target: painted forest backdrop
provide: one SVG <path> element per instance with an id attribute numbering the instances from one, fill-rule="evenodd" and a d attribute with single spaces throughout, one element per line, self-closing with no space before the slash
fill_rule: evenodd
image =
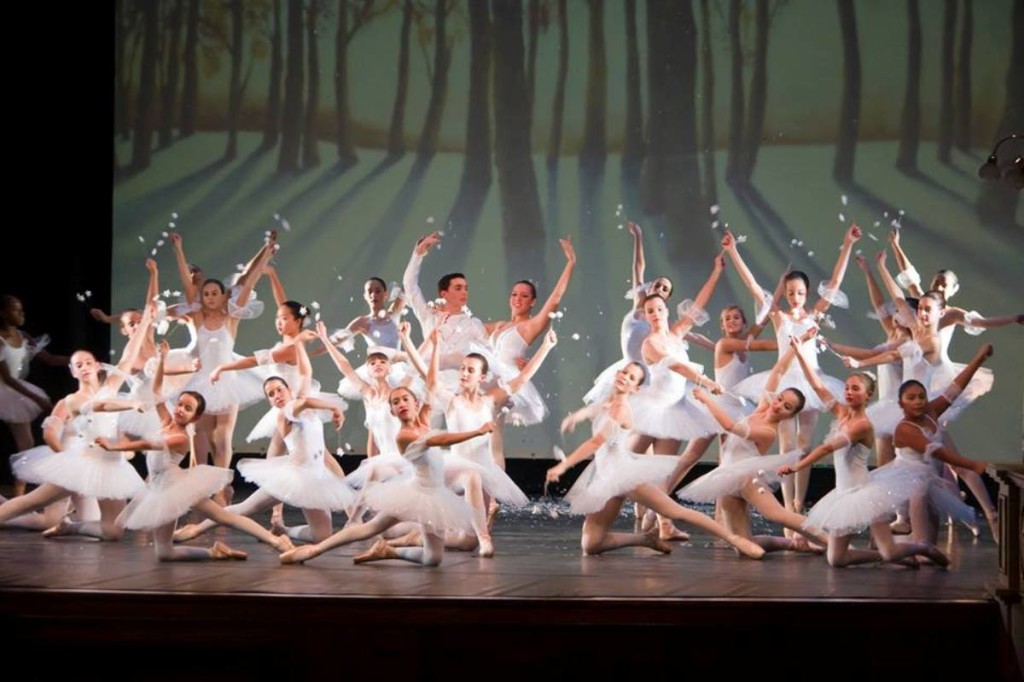
<path id="1" fill-rule="evenodd" d="M 991 315 L 1021 312 L 1023 234 L 1019 192 L 978 180 L 977 169 L 997 139 L 1024 126 L 1024 0 L 646 0 L 115 0 L 113 306 L 139 307 L 145 288 L 144 258 L 155 255 L 161 267 L 161 289 L 180 289 L 166 231 L 181 232 L 189 259 L 225 279 L 259 246 L 267 229 L 279 229 L 282 249 L 276 261 L 290 298 L 319 305 L 321 316 L 335 329 L 363 312 L 361 282 L 373 275 L 399 282 L 416 237 L 436 228 L 445 231 L 443 247 L 426 260 L 420 284 L 429 297 L 438 275 L 460 269 L 470 279 L 472 311 L 484 320 L 508 318 L 507 291 L 516 279 L 533 278 L 544 298 L 564 265 L 556 237 L 567 235 L 575 242 L 580 263 L 564 303 L 559 346 L 537 379 L 556 418 L 541 426 L 508 431 L 505 448 L 514 456 L 549 457 L 560 417 L 576 406 L 599 370 L 617 358 L 619 321 L 629 307 L 630 243 L 624 220 L 643 225 L 649 276 L 668 274 L 677 282 L 677 300 L 693 296 L 710 269 L 724 223 L 746 240 L 742 247 L 758 279 L 770 285 L 787 265 L 827 279 L 845 228 L 856 220 L 867 232 L 857 248 L 869 257 L 883 247 L 892 221 L 900 222 L 904 246 L 925 278 L 939 267 L 954 267 L 964 286 L 953 303 Z M 983 339 L 996 343 L 996 389 L 954 427 L 962 449 L 984 459 L 1021 459 L 1024 329 L 1015 325 L 975 338 L 957 331 L 951 355 L 965 361 Z M 865 314 L 870 308 L 862 275 L 852 262 L 843 288 L 851 297 L 851 310 L 832 310 L 832 338 L 862 346 L 882 342 L 881 328 Z M 270 312 L 241 326 L 236 350 L 246 354 L 276 341 Z M 713 297 L 712 311 L 750 298 L 731 270 Z M 361 418 L 352 418 L 337 443 L 362 451 Z M 334 367 L 319 357 L 313 368 L 326 387 L 336 383 Z M 241 440 L 262 408 L 242 413 L 236 439 Z M 835 357 L 821 356 L 827 372 L 844 375 Z M 711 370 L 710 354 L 693 348 L 691 357 Z M 185 330 L 171 328 L 171 345 L 187 342 Z M 715 322 L 701 330 L 717 338 Z"/>

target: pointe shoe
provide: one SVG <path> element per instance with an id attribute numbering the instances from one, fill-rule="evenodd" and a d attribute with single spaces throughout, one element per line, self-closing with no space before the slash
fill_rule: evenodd
<path id="1" fill-rule="evenodd" d="M 175 543 L 185 542 L 195 538 L 201 533 L 198 531 L 199 524 L 190 524 L 176 530 L 173 534 L 172 538 Z"/>
<path id="2" fill-rule="evenodd" d="M 43 531 L 42 536 L 46 538 L 63 536 L 67 534 L 71 526 L 70 521 L 66 516 L 55 525 Z"/>
<path id="3" fill-rule="evenodd" d="M 690 540 L 689 534 L 677 528 L 671 521 L 659 523 L 658 530 L 659 538 L 664 541 L 673 542 L 685 542 Z"/>
<path id="4" fill-rule="evenodd" d="M 317 556 L 317 549 L 316 545 L 305 545 L 300 547 L 294 548 L 281 554 L 279 558 L 282 564 L 301 564 L 308 560 Z"/>
<path id="5" fill-rule="evenodd" d="M 358 555 L 353 558 L 353 563 L 358 564 L 373 561 L 397 558 L 397 553 L 394 548 L 390 545 L 386 539 L 380 537 L 368 551 Z"/>
<path id="6" fill-rule="evenodd" d="M 643 516 L 640 527 L 640 532 L 645 533 L 651 529 L 657 527 L 658 521 L 657 514 L 652 510 L 648 509 Z"/>
<path id="7" fill-rule="evenodd" d="M 290 537 L 286 535 L 280 535 L 282 536 L 277 536 L 276 541 L 272 546 L 281 553 L 285 553 L 295 548 L 295 546 Z"/>
<path id="8" fill-rule="evenodd" d="M 246 560 L 248 556 L 246 552 L 234 549 L 222 542 L 216 541 L 210 549 L 212 558 L 219 560 Z"/>
<path id="9" fill-rule="evenodd" d="M 763 558 L 765 551 L 761 546 L 751 540 L 739 536 L 735 536 L 730 539 L 732 547 L 742 555 L 750 559 L 759 560 Z"/>
<path id="10" fill-rule="evenodd" d="M 496 501 L 492 501 L 492 503 L 488 509 L 486 521 L 488 530 L 492 529 L 494 522 L 500 510 L 500 506 Z"/>
<path id="11" fill-rule="evenodd" d="M 479 538 L 479 543 L 478 556 L 482 558 L 492 558 L 496 552 L 492 541 L 490 537 Z"/>

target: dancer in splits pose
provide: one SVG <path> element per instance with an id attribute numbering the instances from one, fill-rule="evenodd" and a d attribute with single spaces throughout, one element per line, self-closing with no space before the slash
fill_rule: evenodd
<path id="1" fill-rule="evenodd" d="M 725 540 L 745 556 L 759 560 L 765 551 L 756 544 L 731 532 L 707 516 L 684 507 L 670 498 L 663 488 L 664 481 L 676 464 L 676 458 L 668 455 L 639 455 L 628 448 L 627 440 L 633 425 L 633 415 L 627 398 L 635 393 L 644 380 L 645 370 L 641 364 L 633 362 L 618 370 L 612 393 L 602 404 L 593 404 L 569 416 L 563 423 L 563 430 L 571 430 L 582 418 L 591 417 L 594 422 L 594 435 L 558 464 L 548 470 L 546 477 L 547 483 L 557 482 L 571 467 L 590 456 L 595 458 L 566 495 L 574 513 L 585 514 L 581 540 L 584 555 L 594 555 L 623 547 L 644 546 L 667 554 L 671 547 L 658 536 L 659 530 L 653 528 L 645 533 L 612 533 L 611 528 L 627 499 L 646 506 L 664 517 L 689 523 Z"/>
<path id="2" fill-rule="evenodd" d="M 97 439 L 97 444 L 108 452 L 145 451 L 149 477 L 144 491 L 135 496 L 118 517 L 117 524 L 127 529 L 152 531 L 157 559 L 161 561 L 180 561 L 245 559 L 247 554 L 218 541 L 210 548 L 174 547 L 173 536 L 177 519 L 189 511 L 195 511 L 221 524 L 228 525 L 282 551 L 292 548 L 289 539 L 276 537 L 253 520 L 234 514 L 209 499 L 233 479 L 233 470 L 194 463 L 186 470 L 179 465 L 191 446 L 187 430 L 202 416 L 206 404 L 201 394 L 185 391 L 178 396 L 172 412 L 167 409 L 162 398 L 163 368 L 168 349 L 165 341 L 158 350 L 158 362 L 152 385 L 156 411 L 162 421 L 160 430 L 143 438 L 115 442 L 104 438 Z M 104 409 L 131 408 L 132 404 L 111 401 Z"/>
<path id="3" fill-rule="evenodd" d="M 444 482 L 444 448 L 490 433 L 495 425 L 489 422 L 472 431 L 457 433 L 434 431 L 429 428 L 430 408 L 429 400 L 421 404 L 409 388 L 399 387 L 392 390 L 389 399 L 391 410 L 401 423 L 396 439 L 399 451 L 410 461 L 414 469 L 414 476 L 394 478 L 368 488 L 364 493 L 366 504 L 378 513 L 370 521 L 359 525 L 351 525 L 316 544 L 301 547 L 281 555 L 281 563 L 302 563 L 318 556 L 331 549 L 379 535 L 402 522 L 413 522 L 421 526 L 422 547 L 393 547 L 381 537 L 369 551 L 354 557 L 356 563 L 392 559 L 408 561 L 426 566 L 439 566 L 443 558 L 446 531 L 471 532 L 472 526 L 468 507 Z"/>

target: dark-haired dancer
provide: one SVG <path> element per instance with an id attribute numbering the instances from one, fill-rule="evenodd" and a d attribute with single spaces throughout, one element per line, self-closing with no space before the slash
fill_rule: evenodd
<path id="1" fill-rule="evenodd" d="M 781 355 L 788 346 L 790 337 L 803 337 L 806 331 L 817 325 L 817 320 L 831 305 L 848 306 L 847 298 L 840 290 L 853 246 L 861 236 L 861 229 L 854 224 L 845 233 L 840 253 L 829 281 L 821 284 L 818 289 L 819 298 L 811 309 L 805 308 L 809 297 L 810 281 L 806 274 L 799 271 L 791 271 L 784 276 L 785 295 L 790 311 L 774 310 L 770 313 Z M 799 388 L 807 398 L 807 405 L 796 420 L 778 432 L 782 452 L 807 448 L 821 412 L 826 407 L 811 389 L 799 368 L 792 367 L 782 379 L 779 386 Z M 782 483 L 783 497 L 786 509 L 801 514 L 809 482 L 809 470 L 802 470 L 794 476 L 786 478 Z M 742 279 L 756 299 L 763 299 L 769 296 L 759 285 L 740 255 L 733 235 L 727 232 L 722 244 L 734 264 Z M 843 382 L 821 372 L 818 366 L 816 341 L 809 337 L 803 349 L 804 355 L 829 390 L 837 399 L 842 395 Z M 768 373 L 759 373 L 738 384 L 735 391 L 755 401 L 762 395 Z"/>
<path id="2" fill-rule="evenodd" d="M 230 468 L 233 450 L 232 441 L 239 408 L 258 402 L 262 393 L 259 379 L 252 373 L 237 373 L 213 384 L 210 376 L 215 368 L 234 359 L 234 347 L 240 319 L 252 319 L 262 313 L 263 303 L 250 299 L 254 285 L 278 247 L 273 233 L 258 252 L 255 269 L 251 276 L 245 278 L 235 298 L 230 298 L 224 284 L 218 280 L 207 279 L 202 285 L 199 302 L 185 315 L 185 319 L 194 324 L 197 331 L 197 342 L 195 352 L 202 365 L 185 388 L 203 394 L 207 402 L 207 412 L 197 425 L 198 431 L 207 437 L 213 452 L 213 464 L 223 468 Z M 215 499 L 225 505 L 230 503 L 231 488 L 227 486 Z M 173 242 L 179 261 L 185 262 L 183 248 L 179 237 Z M 190 280 L 183 280 L 187 299 L 193 287 Z M 206 455 L 201 444 L 196 457 L 205 463 Z M 201 438 L 197 438 L 198 444 L 205 441 Z"/>
<path id="3" fill-rule="evenodd" d="M 563 461 L 548 470 L 546 477 L 548 483 L 557 482 L 568 469 L 590 456 L 595 458 L 567 494 L 573 513 L 586 514 L 582 530 L 581 545 L 585 555 L 594 555 L 628 546 L 644 546 L 663 553 L 671 552 L 671 546 L 660 538 L 658 528 L 639 534 L 612 533 L 611 528 L 627 499 L 646 506 L 665 518 L 686 522 L 724 539 L 746 557 L 760 559 L 765 551 L 752 541 L 729 531 L 713 520 L 698 512 L 685 508 L 669 497 L 664 488 L 664 481 L 676 464 L 676 458 L 668 455 L 641 456 L 629 450 L 626 440 L 634 424 L 628 397 L 636 392 L 644 379 L 646 371 L 640 363 L 631 362 L 618 370 L 612 393 L 602 404 L 593 404 L 567 417 L 562 430 L 570 430 L 583 418 L 592 418 L 594 434 Z"/>

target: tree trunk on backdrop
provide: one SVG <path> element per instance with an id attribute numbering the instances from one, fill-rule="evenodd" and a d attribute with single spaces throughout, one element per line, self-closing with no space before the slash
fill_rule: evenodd
<path id="1" fill-rule="evenodd" d="M 552 106 L 552 118 L 547 155 L 547 167 L 553 172 L 557 167 L 560 158 L 564 112 L 564 105 L 568 67 L 568 28 L 566 0 L 558 0 L 557 4 L 559 35 L 558 59 L 556 89 Z"/>
<path id="2" fill-rule="evenodd" d="M 526 76 L 527 100 L 527 110 L 530 115 L 530 123 L 528 127 L 532 129 L 532 121 L 533 107 L 535 99 L 536 67 L 540 25 L 540 0 L 528 0 L 527 21 L 528 38 L 527 49 Z"/>
<path id="3" fill-rule="evenodd" d="M 705 215 L 697 150 L 695 87 L 697 51 L 696 30 L 691 0 L 648 0 L 649 93 L 648 150 L 644 163 L 641 188 L 644 211 L 655 214 L 666 213 L 671 228 L 669 244 L 674 253 L 679 246 L 679 233 L 693 225 L 692 217 Z"/>
<path id="4" fill-rule="evenodd" d="M 1024 88 L 1020 87 L 1024 80 L 1024 0 L 1014 0 L 1012 18 L 1011 52 L 1006 80 L 1006 95 L 1003 114 L 997 133 L 996 141 L 1012 133 L 1024 131 Z M 982 180 L 976 205 L 978 213 L 982 220 L 988 223 L 1020 228 L 1015 222 L 1017 209 L 1021 191 L 1013 188 L 1001 181 L 986 181 Z M 1000 152 L 1000 159 L 1005 163 L 1008 150 L 1004 147 Z M 1019 143 L 1007 142 L 1006 146 Z"/>
<path id="5" fill-rule="evenodd" d="M 304 87 L 303 13 L 303 0 L 288 0 L 287 45 L 287 55 L 283 109 L 281 142 L 278 161 L 278 171 L 283 172 L 293 171 L 298 168 L 303 122 L 303 107 L 302 96 Z"/>
<path id="6" fill-rule="evenodd" d="M 237 157 L 237 138 L 243 87 L 241 74 L 243 55 L 244 23 L 243 0 L 231 0 L 228 4 L 230 9 L 232 34 L 230 47 L 231 53 L 231 65 L 229 85 L 227 126 L 228 138 L 224 156 L 225 160 L 231 161 Z"/>
<path id="7" fill-rule="evenodd" d="M 180 134 L 183 138 L 194 134 L 198 112 L 198 54 L 199 28 L 199 0 L 189 0 L 186 24 L 186 35 L 183 56 L 183 85 L 180 120 Z"/>
<path id="8" fill-rule="evenodd" d="M 833 172 L 834 179 L 841 183 L 848 183 L 853 181 L 856 146 L 858 133 L 860 103 L 861 75 L 855 8 L 852 0 L 838 0 L 838 6 L 843 49 L 843 86 L 836 154 Z"/>
<path id="9" fill-rule="evenodd" d="M 908 37 L 907 73 L 901 121 L 900 141 L 898 149 L 897 168 L 905 172 L 917 171 L 917 156 L 920 137 L 920 83 L 922 56 L 922 40 L 919 5 L 918 0 L 907 0 L 908 20 Z"/>
<path id="10" fill-rule="evenodd" d="M 641 95 L 641 76 L 638 47 L 636 17 L 636 0 L 625 0 L 626 62 L 626 78 L 625 101 L 626 110 L 622 162 L 623 168 L 632 173 L 638 172 L 642 163 L 645 151 L 643 135 L 643 111 Z"/>
<path id="11" fill-rule="evenodd" d="M 470 59 L 469 88 L 464 167 L 462 185 L 485 189 L 492 183 L 491 154 L 490 105 L 490 84 L 492 45 L 490 8 L 486 2 L 469 2 L 468 7 L 470 26 Z"/>
<path id="12" fill-rule="evenodd" d="M 354 142 L 350 107 L 347 50 L 349 39 L 348 14 L 348 0 L 338 0 L 337 13 L 337 29 L 335 37 L 335 107 L 336 143 L 338 158 L 345 165 L 354 164 L 358 159 Z M 309 54 L 311 66 L 310 70 L 311 86 L 316 76 L 312 68 L 314 52 L 311 46 Z M 307 126 L 313 115 L 307 113 Z M 311 31 L 310 41 L 316 41 Z M 307 146 L 310 132 L 307 127 Z"/>
<path id="13" fill-rule="evenodd" d="M 524 69 L 524 48 L 522 34 L 523 10 L 521 0 L 494 0 L 492 4 L 493 32 L 495 131 L 495 155 L 502 210 L 504 244 L 509 251 L 509 262 L 516 262 L 516 258 L 527 258 L 545 232 L 532 160 L 529 136 L 523 123 L 526 118 L 526 89 Z"/>
<path id="14" fill-rule="evenodd" d="M 744 137 L 743 152 L 742 183 L 750 184 L 755 166 L 763 132 L 766 110 L 767 88 L 767 49 L 769 30 L 769 0 L 757 0 L 755 8 L 756 22 L 756 30 L 754 60 L 751 82 L 750 98 Z"/>
<path id="15" fill-rule="evenodd" d="M 317 119 L 319 104 L 320 71 L 318 41 L 317 37 L 320 12 L 320 0 L 309 0 L 307 7 L 307 72 L 308 76 L 307 95 L 302 143 L 302 167 L 309 168 L 319 166 L 320 162 L 317 131 Z M 339 156 L 341 151 L 340 146 L 340 137 L 341 131 L 339 129 Z"/>
<path id="16" fill-rule="evenodd" d="M 151 159 L 152 139 L 154 128 L 156 87 L 155 86 L 157 60 L 158 30 L 157 4 L 153 3 L 143 3 L 138 7 L 142 17 L 143 37 L 143 47 L 139 78 L 139 88 L 133 144 L 131 167 L 134 172 L 148 168 Z"/>
<path id="17" fill-rule="evenodd" d="M 413 4 L 412 0 L 404 0 L 402 20 L 400 32 L 398 78 L 395 98 L 392 111 L 388 142 L 388 154 L 392 157 L 401 157 L 405 152 L 404 123 L 409 78 L 410 40 Z"/>
<path id="18" fill-rule="evenodd" d="M 961 29 L 958 61 L 957 65 L 955 127 L 955 146 L 959 149 L 966 152 L 971 149 L 971 99 L 972 95 L 971 76 L 971 56 L 973 37 L 973 0 L 964 0 L 964 16 Z"/>
<path id="19" fill-rule="evenodd" d="M 954 113 L 953 108 L 955 30 L 956 26 L 956 0 L 945 0 L 944 5 L 941 51 L 939 121 L 938 160 L 945 164 L 949 164 L 953 138 Z"/>
<path id="20" fill-rule="evenodd" d="M 599 167 L 604 164 L 606 157 L 606 146 L 605 135 L 607 108 L 607 69 L 605 44 L 603 27 L 604 21 L 604 0 L 588 0 L 588 63 L 585 102 L 583 139 L 580 154 L 580 163 L 586 167 Z"/>
<path id="21" fill-rule="evenodd" d="M 728 153 L 726 171 L 726 181 L 731 185 L 740 184 L 742 175 L 743 129 L 745 114 L 743 71 L 743 58 L 740 25 L 741 11 L 741 0 L 729 0 L 728 29 L 730 46 L 731 68 L 731 90 Z"/>
<path id="22" fill-rule="evenodd" d="M 702 90 L 701 101 L 701 149 L 703 164 L 703 188 L 706 201 L 710 204 L 717 204 L 715 149 L 714 108 L 714 68 L 711 41 L 709 0 L 701 0 L 700 5 L 701 24 L 700 29 L 701 42 L 700 46 L 702 70 L 701 81 Z"/>
<path id="23" fill-rule="evenodd" d="M 184 13 L 183 0 L 175 0 L 173 7 L 168 18 L 169 28 L 169 35 L 166 62 L 167 67 L 161 100 L 161 117 L 158 136 L 158 146 L 163 149 L 172 143 L 177 94 L 179 65 L 179 59 L 182 19 Z"/>
<path id="24" fill-rule="evenodd" d="M 271 47 L 269 71 L 269 84 L 264 127 L 264 136 L 260 147 L 265 150 L 273 148 L 277 144 L 280 133 L 281 119 L 281 81 L 283 70 L 281 6 L 281 0 L 273 0 L 273 25 L 270 43 Z"/>
<path id="25" fill-rule="evenodd" d="M 417 151 L 419 158 L 430 158 L 437 152 L 441 122 L 446 101 L 448 82 L 448 73 L 451 57 L 451 47 L 448 43 L 446 27 L 447 11 L 445 0 L 435 0 L 434 24 L 435 34 L 435 49 L 431 93 L 426 116 Z"/>

